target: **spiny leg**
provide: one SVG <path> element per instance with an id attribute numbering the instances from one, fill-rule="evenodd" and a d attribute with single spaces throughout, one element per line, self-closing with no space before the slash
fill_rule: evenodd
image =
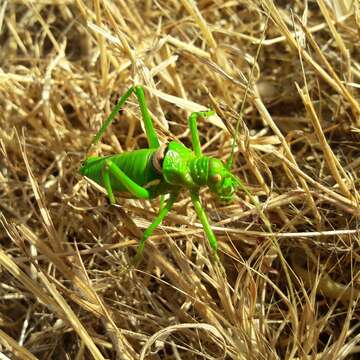
<path id="1" fill-rule="evenodd" d="M 110 179 L 110 175 L 109 170 L 106 165 L 105 165 L 102 171 L 103 181 L 104 186 L 107 192 L 108 197 L 111 204 L 112 205 L 114 205 L 116 201 L 113 192 Z"/>
<path id="2" fill-rule="evenodd" d="M 141 258 L 144 248 L 146 240 L 150 237 L 153 232 L 160 224 L 171 209 L 178 195 L 178 193 L 172 193 L 174 194 L 170 194 L 170 196 L 167 202 L 164 207 L 160 210 L 158 215 L 153 221 L 150 226 L 146 229 L 140 242 L 138 246 L 136 254 L 133 261 L 133 264 L 135 267 Z"/>
<path id="3" fill-rule="evenodd" d="M 158 138 L 153 126 L 152 120 L 148 110 L 143 88 L 140 86 L 133 87 L 133 85 L 120 99 L 106 120 L 103 124 L 98 132 L 95 136 L 91 144 L 92 145 L 97 144 L 101 137 L 109 126 L 126 101 L 134 91 L 137 97 L 141 111 L 145 127 L 146 134 L 148 139 L 149 147 L 152 148 L 157 148 L 160 146 Z"/>
<path id="4" fill-rule="evenodd" d="M 196 156 L 200 156 L 202 155 L 201 146 L 199 138 L 199 135 L 197 127 L 197 119 L 198 117 L 202 117 L 204 118 L 215 114 L 215 112 L 210 110 L 209 111 L 197 112 L 193 112 L 189 117 L 188 121 L 192 138 L 192 142 L 194 151 Z"/>
<path id="5" fill-rule="evenodd" d="M 159 212 L 162 210 L 165 204 L 165 196 L 163 193 L 161 196 L 160 194 L 160 199 Z"/>
<path id="6" fill-rule="evenodd" d="M 214 251 L 214 254 L 217 260 L 217 254 L 218 242 L 216 237 L 211 228 L 205 211 L 200 201 L 199 195 L 198 192 L 190 191 L 192 202 L 193 202 L 196 213 L 202 224 L 205 233 L 207 237 L 211 247 Z"/>
<path id="7" fill-rule="evenodd" d="M 159 148 L 160 144 L 156 133 L 153 124 L 148 108 L 145 97 L 143 88 L 140 86 L 136 86 L 135 91 L 140 107 L 147 137 L 149 146 L 151 148 Z"/>
<path id="8" fill-rule="evenodd" d="M 134 91 L 134 87 L 133 86 L 129 88 L 129 89 L 120 99 L 112 111 L 95 136 L 91 144 L 92 145 L 96 145 L 106 130 L 114 119 L 117 114 L 120 110 L 121 108 L 132 93 Z"/>
<path id="9" fill-rule="evenodd" d="M 131 179 L 111 160 L 107 159 L 104 166 L 103 173 L 103 179 L 104 185 L 106 189 L 111 203 L 114 204 L 115 200 L 110 180 L 110 174 L 112 174 L 116 179 L 118 181 L 125 187 L 127 191 L 137 198 L 145 199 L 149 199 L 150 195 L 149 191 L 136 183 Z"/>

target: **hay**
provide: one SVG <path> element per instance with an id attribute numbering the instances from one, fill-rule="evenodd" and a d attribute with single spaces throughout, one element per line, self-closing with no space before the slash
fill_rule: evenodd
<path id="1" fill-rule="evenodd" d="M 360 11 L 358 1 L 346 1 L 278 2 L 267 0 L 236 2 L 176 0 L 113 2 L 72 0 L 4 1 L 0 6 L 0 154 L 1 316 L 0 345 L 3 355 L 25 359 L 106 359 L 164 358 L 169 359 L 313 359 L 317 358 L 354 359 L 359 351 L 358 300 L 360 295 L 359 272 L 359 188 L 360 153 L 359 52 Z M 128 270 L 139 239 L 158 211 L 159 199 L 150 202 L 117 197 L 117 206 L 109 206 L 104 191 L 77 174 L 93 137 L 119 97 L 134 83 L 145 86 L 150 109 L 161 142 L 177 139 L 190 146 L 187 118 L 192 110 L 216 109 L 217 115 L 198 122 L 204 153 L 225 160 L 234 151 L 234 171 L 243 181 L 252 195 L 239 191 L 233 204 L 221 205 L 206 188 L 200 193 L 219 243 L 220 262 L 214 261 L 187 192 L 183 192 L 171 213 L 147 243 L 142 262 L 136 269 Z M 104 155 L 147 146 L 135 97 L 131 97 L 96 149 Z"/>

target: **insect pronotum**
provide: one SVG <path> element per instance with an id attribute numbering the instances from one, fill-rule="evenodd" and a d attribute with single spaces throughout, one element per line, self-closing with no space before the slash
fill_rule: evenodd
<path id="1" fill-rule="evenodd" d="M 202 153 L 197 126 L 197 118 L 213 115 L 215 111 L 193 112 L 188 119 L 192 139 L 193 151 L 177 141 L 171 141 L 165 145 L 160 145 L 147 106 L 143 88 L 139 86 L 132 86 L 120 99 L 113 110 L 92 141 L 92 145 L 97 144 L 102 136 L 130 95 L 134 92 L 139 102 L 148 142 L 149 148 L 102 157 L 94 156 L 88 157 L 81 166 L 80 173 L 94 181 L 105 188 L 111 204 L 115 203 L 114 191 L 126 192 L 133 197 L 143 199 L 151 199 L 159 196 L 170 195 L 166 203 L 160 207 L 158 215 L 145 231 L 137 249 L 134 260 L 134 264 L 140 260 L 146 240 L 160 224 L 171 209 L 181 189 L 188 189 L 196 212 L 212 249 L 217 257 L 218 241 L 210 226 L 208 218 L 199 198 L 199 189 L 203 186 L 208 186 L 212 192 L 216 194 L 221 201 L 228 202 L 232 200 L 235 191 L 238 186 L 247 193 L 247 189 L 235 175 L 231 173 L 232 153 L 226 164 L 216 158 L 205 156 Z"/>

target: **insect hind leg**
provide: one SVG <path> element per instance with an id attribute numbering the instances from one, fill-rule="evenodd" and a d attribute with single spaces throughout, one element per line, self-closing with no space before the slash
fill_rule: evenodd
<path id="1" fill-rule="evenodd" d="M 148 108 L 143 88 L 140 86 L 136 86 L 135 89 L 135 93 L 137 97 L 140 107 L 147 137 L 149 146 L 151 148 L 159 148 L 160 144 L 155 130 L 153 124 Z"/>
<path id="2" fill-rule="evenodd" d="M 126 101 L 130 96 L 134 90 L 133 86 L 128 89 L 128 90 L 120 99 L 117 103 L 116 105 L 95 136 L 91 144 L 92 145 L 96 145 L 99 141 L 101 137 L 105 132 L 108 127 L 109 127 L 111 123 Z"/>
<path id="3" fill-rule="evenodd" d="M 111 183 L 110 178 L 110 174 L 114 176 L 117 181 L 131 194 L 136 198 L 145 199 L 150 199 L 150 192 L 145 188 L 139 185 L 126 175 L 114 162 L 109 159 L 105 160 L 103 171 L 102 169 L 104 187 L 106 188 L 109 199 L 112 205 L 115 203 L 115 197 L 114 197 Z"/>

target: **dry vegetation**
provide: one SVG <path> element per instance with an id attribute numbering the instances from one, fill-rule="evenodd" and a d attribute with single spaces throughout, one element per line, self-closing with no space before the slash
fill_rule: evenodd
<path id="1" fill-rule="evenodd" d="M 358 298 L 360 294 L 359 208 L 360 134 L 360 58 L 359 47 L 360 21 L 359 2 L 347 0 L 317 0 L 301 1 L 247 1 L 189 0 L 103 1 L 63 0 L 19 1 L 0 1 L 0 154 L 1 237 L 0 264 L 0 336 L 1 358 L 40 359 L 355 359 L 360 351 Z M 236 201 L 229 205 L 219 205 L 206 188 L 201 194 L 220 244 L 220 262 L 215 262 L 186 191 L 169 216 L 147 244 L 142 263 L 135 269 L 127 270 L 140 236 L 156 214 L 160 203 L 119 198 L 117 207 L 110 207 L 104 194 L 77 174 L 93 137 L 119 97 L 134 83 L 146 86 L 149 105 L 162 143 L 174 138 L 190 145 L 187 117 L 192 110 L 214 108 L 219 116 L 200 121 L 199 129 L 205 154 L 227 160 L 238 118 L 234 171 L 256 196 L 271 227 L 243 191 L 238 191 Z M 135 96 L 128 103 L 101 141 L 100 154 L 111 154 L 146 146 Z"/>

